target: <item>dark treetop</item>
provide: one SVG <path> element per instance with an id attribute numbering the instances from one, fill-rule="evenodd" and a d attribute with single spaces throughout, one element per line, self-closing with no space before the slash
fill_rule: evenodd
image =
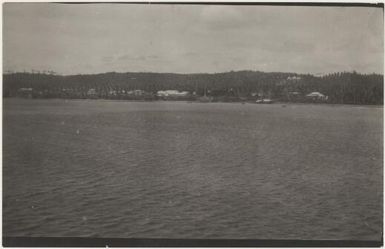
<path id="1" fill-rule="evenodd" d="M 223 73 L 207 74 L 142 73 L 120 73 L 112 72 L 99 74 L 81 75 L 71 75 L 65 76 L 39 72 L 27 73 L 9 73 L 3 75 L 3 97 L 14 97 L 18 96 L 40 98 L 89 98 L 122 99 L 153 100 L 158 98 L 156 93 L 161 90 L 172 90 L 185 91 L 189 93 L 184 99 L 194 100 L 204 95 L 210 96 L 215 101 L 243 101 L 254 100 L 258 98 L 270 98 L 285 102 L 306 102 L 306 95 L 312 92 L 319 92 L 328 97 L 326 102 L 341 104 L 368 104 L 383 105 L 383 75 L 375 74 L 361 74 L 354 72 L 344 72 L 330 74 L 318 77 L 308 74 L 282 73 L 278 72 L 268 73 L 256 71 L 232 71 Z M 135 94 L 132 90 L 142 90 L 140 94 Z"/>

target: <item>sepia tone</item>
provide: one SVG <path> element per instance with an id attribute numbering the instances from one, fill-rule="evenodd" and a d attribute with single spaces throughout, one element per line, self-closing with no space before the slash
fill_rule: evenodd
<path id="1" fill-rule="evenodd" d="M 337 240 L 382 241 L 383 223 L 383 9 L 376 6 L 329 6 L 128 4 L 4 3 L 3 11 L 3 237 L 52 237 L 206 239 Z"/>

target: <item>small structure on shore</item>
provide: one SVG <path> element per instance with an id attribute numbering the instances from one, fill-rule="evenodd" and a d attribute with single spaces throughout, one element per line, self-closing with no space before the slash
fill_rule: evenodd
<path id="1" fill-rule="evenodd" d="M 161 99 L 168 100 L 181 100 L 186 99 L 190 97 L 190 93 L 187 91 L 169 90 L 166 90 L 162 91 L 158 91 L 156 94 L 157 97 Z"/>
<path id="2" fill-rule="evenodd" d="M 97 94 L 95 89 L 93 88 L 92 88 L 88 90 L 87 93 L 88 96 L 96 96 L 96 94 Z"/>
<path id="3" fill-rule="evenodd" d="M 256 100 L 256 103 L 259 104 L 271 104 L 275 102 L 271 99 L 267 98 L 262 98 L 264 99 L 260 99 Z"/>
<path id="4" fill-rule="evenodd" d="M 301 77 L 297 76 L 290 76 L 286 79 L 289 81 L 296 81 L 301 80 Z"/>
<path id="5" fill-rule="evenodd" d="M 116 96 L 117 95 L 117 91 L 112 89 L 108 91 L 108 95 L 111 96 Z"/>
<path id="6" fill-rule="evenodd" d="M 315 101 L 327 101 L 328 98 L 329 97 L 319 92 L 311 92 L 311 93 L 306 95 L 306 99 L 308 100 Z"/>
<path id="7" fill-rule="evenodd" d="M 158 97 L 185 97 L 189 95 L 189 92 L 185 91 L 181 91 L 181 92 L 177 90 L 165 90 L 163 91 L 158 91 L 157 94 Z"/>
<path id="8" fill-rule="evenodd" d="M 142 96 L 146 94 L 146 92 L 142 90 L 136 89 L 138 90 L 133 90 L 129 91 L 128 90 L 126 94 L 130 96 Z"/>
<path id="9" fill-rule="evenodd" d="M 32 98 L 33 88 L 19 88 L 18 90 L 18 94 L 20 97 L 31 98 Z"/>

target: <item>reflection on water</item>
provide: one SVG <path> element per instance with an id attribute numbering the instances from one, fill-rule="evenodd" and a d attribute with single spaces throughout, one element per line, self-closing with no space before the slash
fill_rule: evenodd
<path id="1" fill-rule="evenodd" d="M 382 108 L 316 105 L 259 105 L 247 104 L 160 102 L 146 103 L 101 101 L 26 100 L 6 99 L 4 103 L 3 164 L 3 230 L 6 236 L 71 236 L 157 238 L 231 238 L 278 239 L 380 239 L 382 230 Z"/>

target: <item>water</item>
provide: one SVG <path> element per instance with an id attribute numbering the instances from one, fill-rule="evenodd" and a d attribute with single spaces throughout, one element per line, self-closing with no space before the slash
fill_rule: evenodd
<path id="1" fill-rule="evenodd" d="M 361 239 L 380 240 L 382 231 L 383 150 L 382 141 L 382 107 L 312 105 L 265 105 L 230 103 L 132 102 L 90 100 L 41 100 L 5 99 L 3 109 L 3 231 L 5 236 L 59 236 L 149 238 L 224 238 L 281 239 Z"/>

